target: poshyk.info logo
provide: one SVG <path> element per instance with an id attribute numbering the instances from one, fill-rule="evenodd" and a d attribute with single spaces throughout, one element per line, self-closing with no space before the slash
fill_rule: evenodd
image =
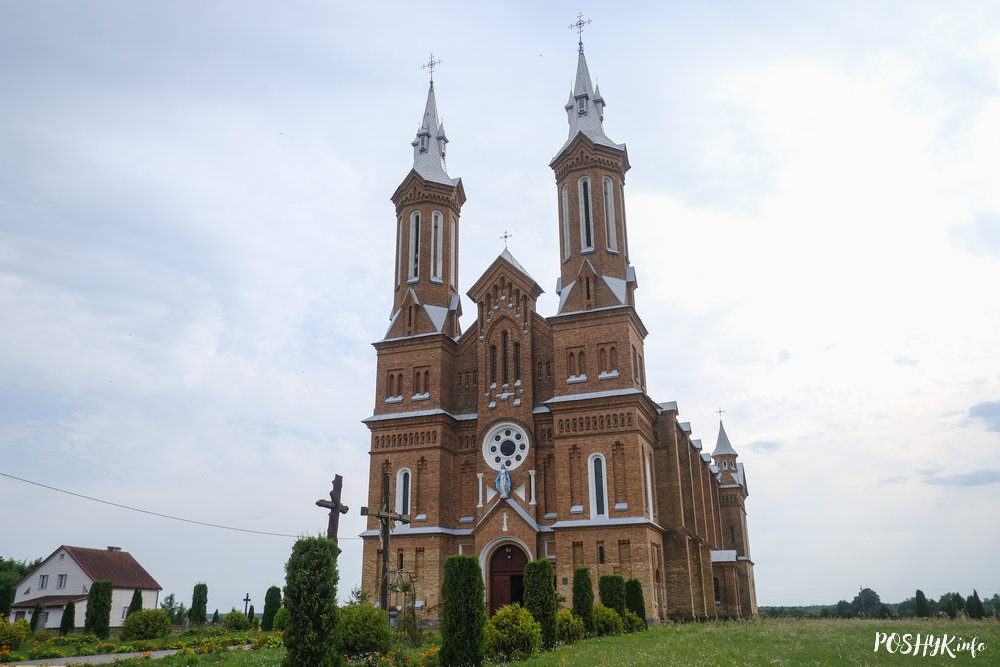
<path id="1" fill-rule="evenodd" d="M 926 635 L 894 632 L 890 633 L 876 632 L 874 650 L 875 654 L 881 651 L 896 654 L 929 657 L 939 657 L 948 658 L 969 657 L 974 658 L 983 653 L 986 648 L 985 644 L 975 637 L 970 639 L 944 633 L 939 636 L 931 634 Z"/>

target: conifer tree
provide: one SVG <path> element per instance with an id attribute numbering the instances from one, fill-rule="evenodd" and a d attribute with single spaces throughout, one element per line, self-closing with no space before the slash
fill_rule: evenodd
<path id="1" fill-rule="evenodd" d="M 111 580 L 101 580 L 93 583 L 88 594 L 87 607 L 85 615 L 85 633 L 96 635 L 100 639 L 106 639 L 110 633 L 110 618 L 112 601 L 113 586 Z"/>
<path id="2" fill-rule="evenodd" d="M 261 628 L 264 632 L 273 630 L 273 623 L 274 617 L 281 605 L 281 589 L 277 586 L 271 586 L 267 591 L 265 597 L 265 604 L 261 622 Z"/>
<path id="3" fill-rule="evenodd" d="M 44 613 L 44 608 L 40 603 L 36 603 L 32 615 L 30 622 L 30 628 L 33 633 L 40 628 L 38 626 Z"/>
<path id="4" fill-rule="evenodd" d="M 206 583 L 198 583 L 193 587 L 192 605 L 189 614 L 189 618 L 192 624 L 197 625 L 204 625 L 207 621 L 207 608 L 208 588 Z"/>
<path id="5" fill-rule="evenodd" d="M 966 609 L 970 619 L 982 619 L 985 615 L 985 608 L 976 590 L 974 589 L 973 595 L 968 598 L 966 602 Z"/>
<path id="6" fill-rule="evenodd" d="M 68 600 L 64 608 L 60 625 L 60 633 L 64 635 L 72 633 L 75 629 L 75 602 L 72 600 Z"/>
<path id="7" fill-rule="evenodd" d="M 283 637 L 286 653 L 282 667 L 299 667 L 305 665 L 312 667 L 340 666 L 343 659 L 339 652 L 338 615 L 336 596 L 338 579 L 337 560 L 339 550 L 332 540 L 320 537 L 298 539 L 286 566 L 286 584 L 284 590 L 285 605 L 289 612 L 289 621 Z"/>
<path id="8" fill-rule="evenodd" d="M 466 665 L 477 667 L 483 663 L 484 655 L 483 641 L 486 618 L 484 603 L 484 586 L 479 561 L 475 557 L 464 555 L 455 555 L 446 559 L 442 586 L 441 641 L 440 661 L 442 665 Z"/>
<path id="9" fill-rule="evenodd" d="M 621 575 L 601 575 L 599 578 L 599 593 L 601 600 L 601 604 L 615 611 L 624 622 L 625 614 L 625 581 Z"/>
<path id="10" fill-rule="evenodd" d="M 548 558 L 542 558 L 526 564 L 524 572 L 524 606 L 541 626 L 542 636 L 542 647 L 548 649 L 556 645 L 556 624 L 557 602 L 553 567 Z"/>
<path id="11" fill-rule="evenodd" d="M 625 584 L 625 605 L 626 609 L 636 614 L 648 626 L 646 619 L 646 614 L 644 598 L 641 582 L 635 578 L 630 578 Z"/>
<path id="12" fill-rule="evenodd" d="M 143 606 L 142 595 L 141 589 L 135 587 L 126 616 L 138 611 L 142 610 Z"/>
<path id="13" fill-rule="evenodd" d="M 574 570 L 572 612 L 583 620 L 587 635 L 594 635 L 593 604 L 594 599 L 592 582 L 588 567 L 578 567 Z"/>
<path id="14" fill-rule="evenodd" d="M 929 616 L 928 601 L 923 591 L 917 588 L 915 598 L 915 615 L 921 618 L 925 618 Z"/>

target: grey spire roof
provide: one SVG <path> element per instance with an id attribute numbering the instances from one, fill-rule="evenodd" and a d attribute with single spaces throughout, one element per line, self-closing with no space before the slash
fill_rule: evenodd
<path id="1" fill-rule="evenodd" d="M 598 89 L 593 88 L 584 52 L 581 47 L 579 52 L 577 72 L 574 85 L 566 105 L 567 117 L 569 125 L 568 139 L 557 153 L 557 158 L 580 131 L 596 144 L 624 150 L 624 144 L 617 144 L 605 135 L 603 124 L 603 111 L 605 104 Z"/>
<path id="2" fill-rule="evenodd" d="M 712 455 L 714 457 L 722 455 L 728 455 L 739 456 L 733 448 L 725 431 L 721 419 L 720 421 L 720 428 L 716 448 Z"/>
<path id="3" fill-rule="evenodd" d="M 413 169 L 426 180 L 455 186 L 459 179 L 453 179 L 448 176 L 445 158 L 447 140 L 443 123 L 439 120 L 433 81 L 431 81 L 429 88 L 426 104 L 420 127 L 412 144 L 414 152 L 414 160 Z"/>

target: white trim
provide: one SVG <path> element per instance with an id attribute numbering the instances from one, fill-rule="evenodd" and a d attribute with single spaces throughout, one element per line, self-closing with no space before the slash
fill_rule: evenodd
<path id="1" fill-rule="evenodd" d="M 496 548 L 504 544 L 515 544 L 525 551 L 529 563 L 534 560 L 530 547 L 523 541 L 517 537 L 505 534 L 492 540 L 484 546 L 479 555 L 481 570 L 484 582 L 486 582 L 487 569 L 487 565 L 489 557 Z"/>
<path id="2" fill-rule="evenodd" d="M 564 184 L 561 192 L 562 212 L 562 231 L 563 253 L 563 262 L 568 261 L 571 256 L 570 223 L 569 208 L 568 185 Z"/>
<path id="3" fill-rule="evenodd" d="M 595 519 L 599 517 L 608 518 L 608 491 L 607 486 L 608 476 L 606 459 L 602 454 L 595 452 L 588 457 L 588 480 L 590 504 L 590 518 Z M 602 497 L 604 511 L 599 513 L 597 508 L 598 502 L 598 496 L 596 490 L 594 471 L 594 462 L 599 459 L 601 461 L 602 489 Z"/>
<path id="4" fill-rule="evenodd" d="M 431 265 L 432 277 L 440 281 L 442 279 L 443 263 L 443 235 L 444 217 L 440 210 L 436 210 L 432 212 L 431 236 Z"/>
<path id="5" fill-rule="evenodd" d="M 451 287 L 457 287 L 458 282 L 456 274 L 457 256 L 456 236 L 457 222 L 455 217 L 451 215 L 450 222 L 450 253 L 450 274 L 449 279 Z"/>
<path id="6" fill-rule="evenodd" d="M 419 277 L 419 247 L 420 211 L 415 210 L 411 214 L 410 219 L 409 252 L 407 256 L 407 272 L 408 282 L 417 280 Z"/>
<path id="7" fill-rule="evenodd" d="M 645 474 L 647 490 L 647 498 L 649 517 L 652 522 L 654 515 L 653 492 L 652 488 L 651 469 L 649 454 L 645 454 Z"/>

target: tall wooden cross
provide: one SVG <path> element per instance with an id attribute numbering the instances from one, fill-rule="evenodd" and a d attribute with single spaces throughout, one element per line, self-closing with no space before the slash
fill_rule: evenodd
<path id="1" fill-rule="evenodd" d="M 341 475 L 337 474 L 332 483 L 332 490 L 330 493 L 330 501 L 322 500 L 317 500 L 315 504 L 320 507 L 326 508 L 330 510 L 328 523 L 327 538 L 332 540 L 336 545 L 339 522 L 339 515 L 348 513 L 349 507 L 341 503 L 341 495 L 343 479 Z"/>
<path id="2" fill-rule="evenodd" d="M 248 607 L 251 600 L 251 599 L 248 592 L 246 596 L 243 601 L 245 602 L 245 615 L 249 613 Z"/>
<path id="3" fill-rule="evenodd" d="M 411 520 L 410 515 L 397 513 L 390 507 L 389 492 L 390 477 L 388 472 L 383 472 L 382 479 L 382 494 L 380 506 L 373 511 L 366 507 L 361 507 L 361 515 L 366 516 L 373 516 L 379 519 L 379 531 L 382 553 L 381 581 L 379 591 L 379 601 L 382 609 L 387 610 L 388 602 L 388 589 L 389 537 L 393 522 L 397 521 L 409 524 Z"/>

